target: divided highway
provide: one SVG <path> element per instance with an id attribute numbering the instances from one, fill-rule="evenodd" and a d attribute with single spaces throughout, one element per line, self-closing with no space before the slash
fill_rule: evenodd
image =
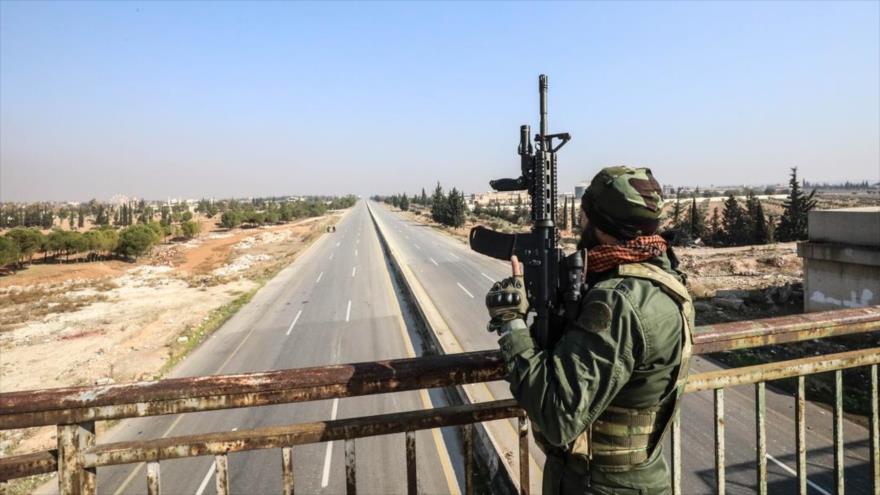
<path id="1" fill-rule="evenodd" d="M 264 287 L 257 296 L 174 371 L 174 377 L 249 372 L 416 356 L 404 323 L 376 233 L 365 203 L 359 202 L 339 221 L 336 232 L 325 234 L 293 263 Z M 418 391 L 294 404 L 127 420 L 109 434 L 99 437 L 99 443 L 163 437 L 360 416 L 433 407 L 428 392 Z M 358 487 L 361 493 L 388 494 L 406 492 L 404 434 L 356 440 Z M 344 454 L 341 441 L 293 448 L 296 490 L 300 493 L 345 493 Z M 232 493 L 281 493 L 281 455 L 279 449 L 230 454 L 229 473 Z M 422 493 L 456 493 L 461 490 L 441 433 L 437 430 L 417 432 L 418 479 Z M 162 484 L 167 493 L 215 494 L 213 458 L 202 457 L 162 462 Z M 145 466 L 129 465 L 98 469 L 98 493 L 146 493 Z"/>
<path id="2" fill-rule="evenodd" d="M 430 227 L 407 220 L 377 203 L 371 203 L 372 212 L 379 216 L 388 236 L 399 249 L 400 263 L 407 265 L 427 292 L 458 341 L 466 351 L 497 349 L 497 337 L 485 330 L 486 312 L 482 299 L 493 282 L 509 275 L 509 265 L 470 251 L 465 244 Z M 686 395 L 682 409 L 683 493 L 714 493 L 714 440 L 713 395 L 709 392 Z M 755 403 L 753 387 L 735 387 L 726 390 L 725 399 L 727 493 L 754 493 L 756 488 L 755 451 Z M 796 493 L 794 399 L 767 388 L 768 477 L 770 493 Z M 831 413 L 822 407 L 810 403 L 807 409 L 808 493 L 828 495 L 834 491 Z M 846 444 L 845 455 L 847 493 L 870 493 L 871 481 L 867 429 L 851 421 L 844 423 Z M 718 370 L 719 366 L 704 358 L 694 357 L 691 373 Z M 489 388 L 496 399 L 510 398 L 506 382 L 489 383 Z M 541 452 L 533 444 L 531 452 L 538 465 L 544 464 Z"/>

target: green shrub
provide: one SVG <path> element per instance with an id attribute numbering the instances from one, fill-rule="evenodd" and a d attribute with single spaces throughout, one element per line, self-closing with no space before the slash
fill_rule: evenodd
<path id="1" fill-rule="evenodd" d="M 118 245 L 116 250 L 120 255 L 132 258 L 136 258 L 149 252 L 153 245 L 157 243 L 160 238 L 154 229 L 149 225 L 138 224 L 123 229 L 119 235 Z"/>

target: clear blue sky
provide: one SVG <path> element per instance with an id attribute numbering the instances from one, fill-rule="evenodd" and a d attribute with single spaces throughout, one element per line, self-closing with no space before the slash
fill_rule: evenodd
<path id="1" fill-rule="evenodd" d="M 291 194 L 388 193 L 428 188 L 436 181 L 472 192 L 488 189 L 487 180 L 516 173 L 518 125 L 537 121 L 537 74 L 550 75 L 550 130 L 571 132 L 574 140 L 560 153 L 561 186 L 567 189 L 609 164 L 649 165 L 664 184 L 751 184 L 786 181 L 787 167 L 797 165 L 809 180 L 880 179 L 880 2 L 469 3 L 250 3 L 104 2 L 0 3 L 0 200 L 109 198 L 115 192 L 151 198 Z"/>

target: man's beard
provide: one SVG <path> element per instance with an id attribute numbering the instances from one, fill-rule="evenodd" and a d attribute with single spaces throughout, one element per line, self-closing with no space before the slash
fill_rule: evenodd
<path id="1" fill-rule="evenodd" d="M 594 248 L 602 243 L 599 241 L 596 229 L 593 225 L 587 225 L 582 234 L 577 246 L 578 250 L 588 250 Z"/>

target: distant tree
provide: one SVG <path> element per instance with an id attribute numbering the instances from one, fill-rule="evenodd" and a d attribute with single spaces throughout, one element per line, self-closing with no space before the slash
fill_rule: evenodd
<path id="1" fill-rule="evenodd" d="M 453 227 L 460 227 L 465 225 L 467 208 L 463 194 L 453 187 L 447 198 L 448 202 L 446 224 Z"/>
<path id="2" fill-rule="evenodd" d="M 77 228 L 84 228 L 85 218 L 84 208 L 81 205 L 77 213 L 78 214 L 77 221 Z"/>
<path id="3" fill-rule="evenodd" d="M 268 224 L 275 224 L 279 223 L 280 219 L 280 215 L 278 209 L 273 209 L 265 211 L 265 222 Z"/>
<path id="4" fill-rule="evenodd" d="M 755 213 L 755 216 L 753 220 L 753 241 L 757 244 L 767 244 L 773 241 L 773 233 L 766 217 L 765 217 L 762 204 L 758 202 Z"/>
<path id="5" fill-rule="evenodd" d="M 198 202 L 196 207 L 196 211 L 210 218 L 217 213 L 216 208 L 211 201 L 203 198 Z"/>
<path id="6" fill-rule="evenodd" d="M 265 212 L 260 212 L 251 210 L 246 217 L 247 222 L 256 226 L 261 226 L 265 224 L 267 220 Z"/>
<path id="7" fill-rule="evenodd" d="M 148 225 L 140 224 L 127 227 L 121 231 L 117 248 L 117 252 L 122 256 L 135 259 L 147 253 L 158 240 L 156 232 Z"/>
<path id="8" fill-rule="evenodd" d="M 747 230 L 748 242 L 754 244 L 766 244 L 770 242 L 767 222 L 763 211 L 763 207 L 760 201 L 756 196 L 753 191 L 749 191 L 746 201 L 746 213 L 748 226 Z"/>
<path id="9" fill-rule="evenodd" d="M 153 234 L 153 242 L 158 243 L 167 237 L 171 232 L 165 228 L 167 227 L 158 222 L 152 221 L 146 224 Z"/>
<path id="10" fill-rule="evenodd" d="M 776 233 L 776 237 L 783 242 L 807 239 L 808 234 L 807 229 L 808 212 L 815 208 L 817 202 L 814 198 L 816 192 L 814 188 L 809 195 L 804 193 L 797 178 L 797 167 L 793 167 L 790 174 L 788 198 L 784 201 L 783 210 Z"/>
<path id="11" fill-rule="evenodd" d="M 688 233 L 692 239 L 701 239 L 705 237 L 707 232 L 706 233 L 705 215 L 702 209 L 698 205 L 696 201 L 696 196 L 693 196 L 691 204 L 687 215 L 686 224 Z"/>
<path id="12" fill-rule="evenodd" d="M 48 250 L 54 251 L 56 257 L 63 253 L 68 262 L 71 255 L 89 250 L 89 242 L 88 238 L 78 231 L 53 230 L 48 236 L 46 245 Z"/>
<path id="13" fill-rule="evenodd" d="M 290 203 L 283 203 L 279 208 L 279 220 L 282 222 L 287 222 L 291 221 L 294 217 L 293 205 Z"/>
<path id="14" fill-rule="evenodd" d="M 40 226 L 45 229 L 53 228 L 54 223 L 54 214 L 52 210 L 48 208 L 46 208 L 41 211 L 40 216 Z"/>
<path id="15" fill-rule="evenodd" d="M 438 182 L 431 199 L 432 208 L 431 209 L 432 218 L 435 222 L 446 224 L 449 217 L 448 206 L 448 202 L 446 197 L 439 182 Z"/>
<path id="16" fill-rule="evenodd" d="M 181 231 L 184 238 L 190 239 L 194 238 L 200 231 L 200 227 L 198 223 L 193 221 L 186 221 L 181 224 Z"/>
<path id="17" fill-rule="evenodd" d="M 222 214 L 220 220 L 221 226 L 225 228 L 230 229 L 237 227 L 242 223 L 242 219 L 240 214 L 236 211 L 227 211 Z"/>
<path id="18" fill-rule="evenodd" d="M 162 206 L 160 210 L 160 223 L 164 226 L 170 225 L 172 221 L 170 208 L 167 206 Z"/>
<path id="19" fill-rule="evenodd" d="M 683 209 L 681 203 L 681 188 L 677 188 L 676 193 L 675 201 L 673 204 L 673 208 L 670 216 L 671 228 L 677 230 L 681 228 L 682 213 Z"/>
<path id="20" fill-rule="evenodd" d="M 420 199 L 420 203 L 423 207 L 424 206 L 428 205 L 429 200 L 426 194 L 426 192 L 424 188 L 422 188 L 421 193 Z"/>
<path id="21" fill-rule="evenodd" d="M 20 262 L 30 262 L 34 254 L 43 249 L 46 242 L 46 237 L 38 230 L 31 228 L 17 227 L 7 232 L 4 236 L 15 242 L 18 248 L 20 258 Z"/>
<path id="22" fill-rule="evenodd" d="M 708 240 L 713 244 L 719 244 L 723 242 L 724 235 L 721 223 L 721 219 L 718 207 L 713 208 L 713 209 L 708 228 Z"/>
<path id="23" fill-rule="evenodd" d="M 404 211 L 408 211 L 410 206 L 410 202 L 405 192 L 400 197 L 398 202 L 399 204 L 399 208 Z"/>
<path id="24" fill-rule="evenodd" d="M 97 240 L 96 250 L 102 253 L 107 257 L 117 249 L 119 240 L 119 231 L 114 229 L 104 228 L 99 230 L 100 236 Z"/>
<path id="25" fill-rule="evenodd" d="M 18 245 L 14 240 L 8 237 L 0 237 L 0 267 L 2 267 L 17 263 L 20 258 L 20 253 Z"/>
<path id="26" fill-rule="evenodd" d="M 83 234 L 86 244 L 87 250 L 89 251 L 88 258 L 90 260 L 94 260 L 102 250 L 103 240 L 103 231 L 99 229 L 93 229 Z"/>
<path id="27" fill-rule="evenodd" d="M 748 223 L 745 213 L 735 197 L 732 193 L 724 202 L 724 210 L 722 218 L 723 238 L 726 245 L 736 246 L 748 243 Z"/>
<path id="28" fill-rule="evenodd" d="M 100 226 L 104 226 L 109 225 L 109 218 L 105 206 L 102 204 L 98 204 L 96 207 L 95 224 Z"/>

